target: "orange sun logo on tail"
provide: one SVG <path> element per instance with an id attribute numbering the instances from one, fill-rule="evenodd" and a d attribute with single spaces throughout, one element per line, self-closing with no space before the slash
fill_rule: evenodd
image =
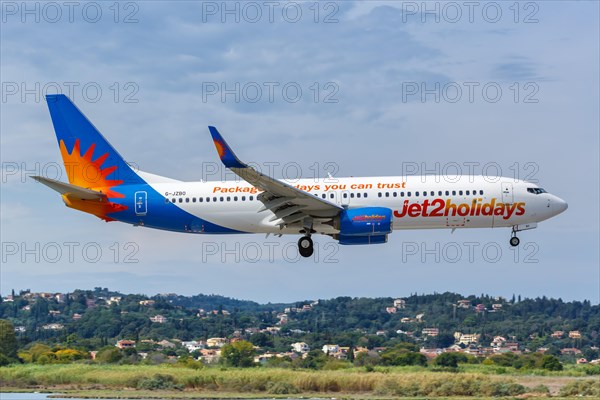
<path id="1" fill-rule="evenodd" d="M 109 155 L 106 152 L 95 160 L 92 160 L 93 155 L 96 145 L 92 143 L 83 156 L 81 155 L 80 144 L 80 140 L 77 139 L 71 152 L 69 153 L 63 140 L 60 140 L 60 149 L 70 183 L 85 188 L 102 192 L 109 198 L 124 198 L 125 195 L 112 190 L 113 187 L 123 184 L 123 180 L 114 180 L 106 178 L 118 168 L 115 166 L 100 168 Z"/>

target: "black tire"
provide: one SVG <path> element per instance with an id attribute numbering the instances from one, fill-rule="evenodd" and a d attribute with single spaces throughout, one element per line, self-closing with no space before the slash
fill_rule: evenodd
<path id="1" fill-rule="evenodd" d="M 514 236 L 512 237 L 511 237 L 509 242 L 511 246 L 515 247 L 519 245 L 520 241 L 520 239 L 518 237 Z"/>
<path id="2" fill-rule="evenodd" d="M 306 258 L 312 256 L 314 251 L 313 243 L 312 239 L 308 236 L 303 236 L 305 237 L 300 238 L 298 242 L 298 249 L 301 256 Z"/>

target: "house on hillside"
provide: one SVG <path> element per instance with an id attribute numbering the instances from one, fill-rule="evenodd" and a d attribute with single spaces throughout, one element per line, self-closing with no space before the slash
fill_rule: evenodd
<path id="1" fill-rule="evenodd" d="M 406 307 L 406 301 L 403 299 L 395 299 L 393 304 L 395 308 L 400 309 L 405 309 Z"/>
<path id="2" fill-rule="evenodd" d="M 437 328 L 424 328 L 422 331 L 422 335 L 425 336 L 435 337 L 439 335 L 439 329 Z"/>
<path id="3" fill-rule="evenodd" d="M 206 341 L 206 346 L 209 347 L 223 347 L 226 343 L 227 345 L 227 340 L 226 338 L 214 337 L 212 338 L 208 338 Z"/>
<path id="4" fill-rule="evenodd" d="M 167 322 L 167 318 L 161 315 L 157 315 L 149 318 L 154 323 L 165 323 Z"/>
<path id="5" fill-rule="evenodd" d="M 581 334 L 578 330 L 574 330 L 569 332 L 568 337 L 572 339 L 581 339 L 582 335 Z"/>
<path id="6" fill-rule="evenodd" d="M 136 344 L 136 342 L 132 340 L 118 340 L 115 346 L 121 349 L 135 348 Z"/>
<path id="7" fill-rule="evenodd" d="M 327 344 L 322 347 L 322 351 L 326 354 L 334 354 L 339 352 L 340 350 L 340 349 L 339 345 L 335 344 Z"/>
<path id="8" fill-rule="evenodd" d="M 296 342 L 291 345 L 293 351 L 300 353 L 306 353 L 310 351 L 310 347 L 304 342 Z"/>

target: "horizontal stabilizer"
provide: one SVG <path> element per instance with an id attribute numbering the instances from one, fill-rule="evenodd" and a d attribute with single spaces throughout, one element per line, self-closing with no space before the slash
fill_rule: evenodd
<path id="1" fill-rule="evenodd" d="M 69 195 L 67 196 L 85 200 L 102 200 L 106 198 L 106 195 L 101 192 L 96 191 L 84 188 L 74 185 L 66 183 L 60 181 L 39 176 L 32 176 L 32 178 L 58 192 L 63 195 Z"/>

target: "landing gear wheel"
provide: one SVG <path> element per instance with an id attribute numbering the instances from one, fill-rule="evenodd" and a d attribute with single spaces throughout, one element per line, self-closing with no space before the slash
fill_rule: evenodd
<path id="1" fill-rule="evenodd" d="M 300 238 L 298 242 L 298 246 L 299 252 L 302 257 L 311 257 L 314 251 L 313 242 L 310 236 L 305 236 L 301 238 Z"/>
<path id="2" fill-rule="evenodd" d="M 510 245 L 514 247 L 518 246 L 520 242 L 520 239 L 518 237 L 514 236 L 510 238 Z"/>

